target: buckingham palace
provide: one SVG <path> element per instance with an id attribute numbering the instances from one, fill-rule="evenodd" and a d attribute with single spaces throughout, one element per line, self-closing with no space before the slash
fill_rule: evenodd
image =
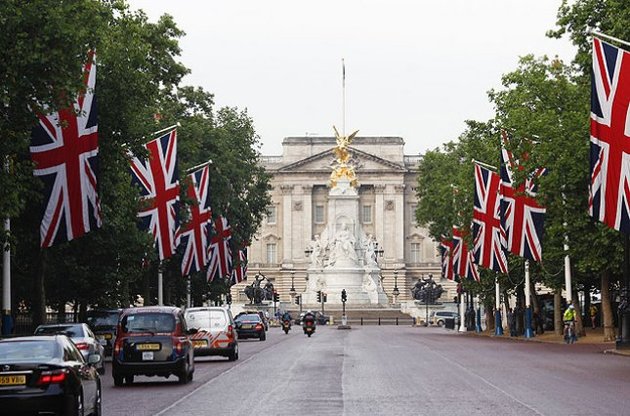
<path id="1" fill-rule="evenodd" d="M 427 229 L 416 223 L 415 214 L 417 203 L 416 190 L 419 156 L 404 155 L 404 140 L 399 137 L 356 137 L 348 148 L 351 163 L 356 174 L 358 198 L 358 224 L 376 243 L 376 254 L 382 287 L 390 303 L 412 300 L 410 289 L 419 278 L 432 274 L 436 281 L 440 281 L 440 261 L 436 242 L 429 237 Z M 248 281 L 251 282 L 256 274 L 261 273 L 273 284 L 283 302 L 291 302 L 291 287 L 299 294 L 308 286 L 309 256 L 312 242 L 324 231 L 327 221 L 331 172 L 335 162 L 333 151 L 335 137 L 286 137 L 282 144 L 282 155 L 260 157 L 266 171 L 272 175 L 271 205 L 256 237 L 248 249 Z M 234 287 L 239 301 L 245 301 L 243 290 L 247 281 Z M 442 282 L 449 293 L 455 289 L 446 282 Z M 392 293 L 396 285 L 400 293 L 396 300 Z"/>

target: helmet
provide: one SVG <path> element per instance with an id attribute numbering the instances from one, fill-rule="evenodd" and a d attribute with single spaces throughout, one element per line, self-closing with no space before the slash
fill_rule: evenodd
<path id="1" fill-rule="evenodd" d="M 570 304 L 569 307 L 569 309 L 574 309 L 574 305 L 572 304 Z"/>

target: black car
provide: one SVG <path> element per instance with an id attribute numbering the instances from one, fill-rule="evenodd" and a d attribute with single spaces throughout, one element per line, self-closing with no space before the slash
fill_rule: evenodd
<path id="1" fill-rule="evenodd" d="M 196 333 L 196 329 L 188 330 L 183 312 L 180 308 L 167 306 L 152 306 L 125 309 L 122 313 L 117 331 L 117 336 L 112 359 L 112 374 L 115 386 L 120 386 L 133 383 L 135 375 L 156 376 L 168 377 L 172 375 L 177 376 L 181 384 L 187 383 L 193 379 L 194 367 L 193 347 L 189 335 Z"/>
<path id="2" fill-rule="evenodd" d="M 88 364 L 73 342 L 66 335 L 51 335 L 10 338 L 0 340 L 0 413 L 14 415 L 40 413 L 68 416 L 83 415 L 101 415 L 101 382 L 95 366 L 102 359 L 96 354 L 90 355 Z"/>
<path id="3" fill-rule="evenodd" d="M 261 341 L 266 341 L 266 336 L 264 323 L 258 313 L 252 313 L 250 314 L 241 314 L 235 318 L 236 331 L 237 331 L 239 339 L 250 338 L 257 338 Z"/>
<path id="4" fill-rule="evenodd" d="M 95 309 L 87 312 L 87 322 L 86 322 L 104 348 L 105 352 L 105 356 L 111 356 L 116 337 L 116 328 L 122 309 Z"/>

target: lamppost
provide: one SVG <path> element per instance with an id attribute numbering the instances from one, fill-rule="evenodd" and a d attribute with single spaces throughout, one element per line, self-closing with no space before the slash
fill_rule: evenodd
<path id="1" fill-rule="evenodd" d="M 226 293 L 225 298 L 227 306 L 228 304 L 228 309 L 230 309 L 232 301 L 231 293 L 230 292 L 231 286 L 230 284 L 232 280 L 230 275 L 225 275 L 223 280 L 226 287 Z"/>
<path id="2" fill-rule="evenodd" d="M 294 285 L 294 278 L 295 272 L 293 269 L 291 272 L 291 283 L 290 294 L 291 298 L 294 298 L 296 295 L 296 291 Z"/>
<path id="3" fill-rule="evenodd" d="M 398 270 L 394 270 L 394 287 L 392 292 L 393 296 L 393 303 L 396 304 L 397 304 L 398 297 L 400 293 L 400 292 L 397 285 L 397 280 Z"/>
<path id="4" fill-rule="evenodd" d="M 433 289 L 434 291 L 433 284 L 433 276 L 434 275 L 430 274 L 428 275 L 429 279 L 429 283 L 425 286 L 425 295 L 424 293 L 425 299 L 425 327 L 429 327 L 429 303 L 431 303 L 432 305 L 433 299 Z"/>

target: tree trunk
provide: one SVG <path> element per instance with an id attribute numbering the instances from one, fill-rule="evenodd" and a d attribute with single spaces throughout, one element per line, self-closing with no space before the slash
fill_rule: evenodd
<path id="1" fill-rule="evenodd" d="M 495 326 L 495 320 L 493 312 L 493 305 L 489 304 L 485 304 L 484 307 L 484 312 L 487 331 L 494 332 Z"/>
<path id="2" fill-rule="evenodd" d="M 561 290 L 559 287 L 554 293 L 554 333 L 557 335 L 563 335 L 563 318 L 562 303 Z"/>
<path id="3" fill-rule="evenodd" d="M 86 322 L 87 320 L 87 302 L 85 301 L 81 301 L 79 305 L 79 318 L 78 322 Z"/>
<path id="4" fill-rule="evenodd" d="M 604 329 L 604 341 L 615 341 L 616 337 L 614 325 L 614 320 L 611 300 L 610 287 L 610 274 L 608 270 L 601 273 L 601 309 L 602 325 Z"/>
<path id="5" fill-rule="evenodd" d="M 153 304 L 151 300 L 151 296 L 150 279 L 151 278 L 150 274 L 145 271 L 144 273 L 143 280 L 143 296 L 144 306 L 149 306 Z M 153 268 L 152 268 L 148 270 L 153 270 Z"/>
<path id="6" fill-rule="evenodd" d="M 581 306 L 579 299 L 578 292 L 574 290 L 572 302 L 575 308 L 576 314 L 575 313 L 576 320 L 575 318 L 576 333 L 578 336 L 583 337 L 586 335 L 583 323 L 583 316 Z"/>
<path id="7" fill-rule="evenodd" d="M 46 249 L 39 251 L 39 265 L 35 281 L 34 294 L 34 299 L 32 311 L 32 316 L 33 326 L 35 327 L 46 322 L 46 307 L 45 284 L 46 265 L 47 253 Z"/>

